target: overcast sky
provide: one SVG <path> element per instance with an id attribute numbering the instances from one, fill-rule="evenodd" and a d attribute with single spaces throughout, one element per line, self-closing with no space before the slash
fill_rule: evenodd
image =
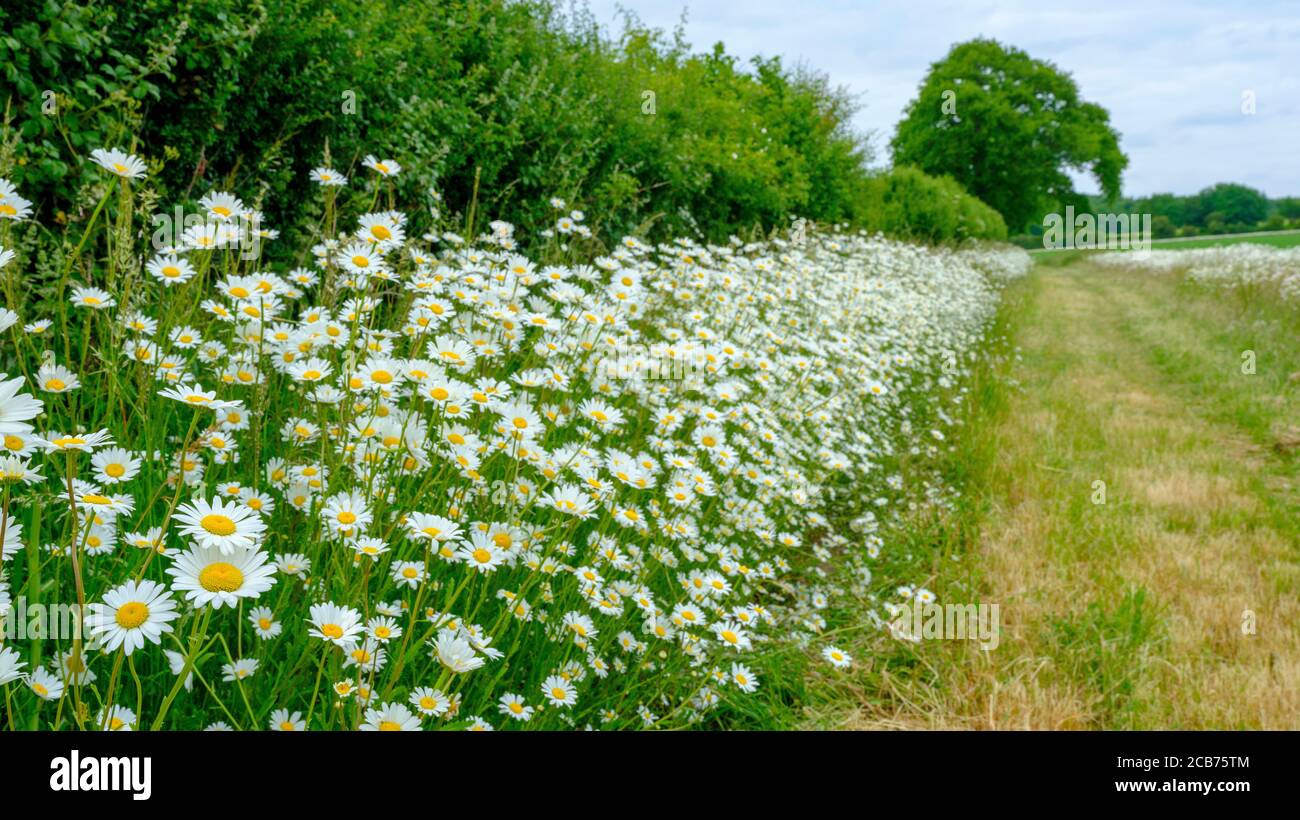
<path id="1" fill-rule="evenodd" d="M 878 163 L 888 160 L 887 143 L 906 103 L 913 97 L 930 64 L 943 57 L 953 43 L 983 35 L 1012 44 L 1073 74 L 1084 98 L 1108 109 L 1131 163 L 1124 175 L 1124 194 L 1136 196 L 1158 192 L 1191 193 L 1219 181 L 1244 182 L 1273 196 L 1300 195 L 1300 0 L 1247 0 L 1208 2 L 1148 0 L 1061 2 L 888 0 L 588 0 L 595 19 L 617 30 L 617 7 L 628 8 L 648 24 L 671 30 L 686 10 L 686 37 L 697 51 L 720 40 L 739 57 L 776 54 L 819 70 L 859 96 L 858 130 L 873 132 Z M 1243 92 L 1254 91 L 1255 115 L 1242 114 Z M 1095 182 L 1078 180 L 1079 191 L 1095 192 Z"/>

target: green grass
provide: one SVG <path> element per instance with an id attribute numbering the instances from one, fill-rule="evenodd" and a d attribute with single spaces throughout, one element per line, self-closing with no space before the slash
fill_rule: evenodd
<path id="1" fill-rule="evenodd" d="M 902 664 L 898 649 L 879 650 L 875 681 L 863 681 L 864 698 L 842 704 L 840 725 L 870 727 L 1119 729 L 1297 727 L 1289 696 L 1297 669 L 1300 523 L 1296 461 L 1277 436 L 1297 415 L 1300 315 L 1268 293 L 1228 295 L 1169 276 L 1138 276 L 1095 268 L 1076 250 L 1071 258 L 1042 266 L 1008 291 L 1009 331 L 1019 349 L 970 390 L 949 474 L 965 494 L 950 513 L 918 526 L 901 543 L 919 565 L 946 566 L 940 601 L 990 600 L 1002 606 L 1004 635 L 1000 648 L 984 654 L 958 641 L 925 642 Z M 1246 610 L 1275 628 L 1246 636 L 1240 628 Z M 1242 373 L 1240 353 L 1249 348 L 1257 353 L 1255 374 Z M 1106 482 L 1104 504 L 1093 500 L 1097 480 Z"/>

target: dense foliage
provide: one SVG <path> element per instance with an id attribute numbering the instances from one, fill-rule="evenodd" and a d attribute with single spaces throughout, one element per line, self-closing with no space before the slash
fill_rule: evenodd
<path id="1" fill-rule="evenodd" d="M 1019 233 L 1032 218 L 1051 208 L 1073 205 L 1080 211 L 1087 209 L 1086 198 L 1074 191 L 1068 169 L 1090 170 L 1107 198 L 1118 197 L 1122 172 L 1128 163 L 1105 108 L 1082 100 L 1073 77 L 1051 64 L 992 40 L 978 39 L 955 45 L 943 59 L 933 64 L 895 133 L 891 145 L 895 165 L 913 165 L 932 175 L 950 175 L 972 194 L 1001 213 L 1008 227 Z"/>
<path id="2" fill-rule="evenodd" d="M 787 69 L 775 58 L 743 66 L 720 49 L 693 55 L 683 42 L 632 22 L 612 41 L 584 14 L 563 15 L 544 0 L 450 0 L 434 3 L 331 2 L 327 0 L 205 0 L 199 4 L 144 0 L 126 4 L 47 1 L 0 9 L 0 65 L 5 65 L 8 108 L 18 131 L 10 137 L 11 175 L 45 213 L 81 213 L 76 197 L 83 180 L 78 162 L 92 148 L 116 144 L 145 156 L 168 198 L 191 199 L 212 185 L 237 191 L 289 232 L 312 216 L 306 172 L 327 153 L 344 174 L 355 169 L 365 151 L 400 157 L 422 171 L 400 178 L 398 194 L 409 196 L 436 184 L 453 212 L 466 213 L 477 189 L 482 211 L 520 222 L 537 223 L 548 195 L 561 194 L 586 204 L 594 231 L 620 235 L 648 221 L 661 236 L 690 231 L 721 239 L 736 231 L 788 225 L 791 213 L 820 221 L 848 220 L 864 174 L 864 147 L 847 127 L 852 101 L 817 76 Z"/>
<path id="3" fill-rule="evenodd" d="M 934 243 L 952 240 L 979 239 L 1004 240 L 1008 237 L 1006 225 L 999 213 L 964 190 L 960 184 L 948 177 L 933 177 L 915 168 L 904 166 L 879 175 L 868 181 L 862 214 L 866 224 L 891 236 Z"/>

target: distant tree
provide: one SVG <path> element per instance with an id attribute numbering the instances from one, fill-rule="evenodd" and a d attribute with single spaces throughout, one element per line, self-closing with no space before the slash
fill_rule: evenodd
<path id="1" fill-rule="evenodd" d="M 1286 197 L 1278 200 L 1276 204 L 1278 212 L 1284 217 L 1289 220 L 1294 219 L 1300 219 L 1300 197 Z"/>
<path id="2" fill-rule="evenodd" d="M 1108 202 L 1119 196 L 1122 172 L 1128 163 L 1105 108 L 1080 100 L 1078 87 L 1072 77 L 1048 62 L 1033 59 L 1023 51 L 985 38 L 955 45 L 945 58 L 933 64 L 890 142 L 895 165 L 913 165 L 930 174 L 951 176 L 972 194 L 1001 213 L 1011 231 L 1020 232 L 1030 219 L 1058 206 L 1073 205 L 1080 211 L 1088 209 L 1087 199 L 1074 191 L 1067 169 L 1086 170 L 1096 178 Z"/>
<path id="3" fill-rule="evenodd" d="M 1200 192 L 1197 198 L 1197 212 L 1204 215 L 1199 221 L 1207 228 L 1210 228 L 1210 218 L 1217 215 L 1220 225 L 1238 223 L 1252 226 L 1264 219 L 1269 211 L 1269 201 L 1263 193 L 1247 186 L 1233 183 L 1220 183 Z"/>
<path id="4" fill-rule="evenodd" d="M 1153 216 L 1152 221 L 1152 233 L 1155 238 L 1166 238 L 1175 236 L 1175 227 L 1171 219 L 1167 216 L 1163 214 L 1158 214 Z"/>

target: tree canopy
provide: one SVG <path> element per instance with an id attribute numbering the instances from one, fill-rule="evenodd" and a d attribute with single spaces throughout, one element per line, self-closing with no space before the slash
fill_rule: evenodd
<path id="1" fill-rule="evenodd" d="M 1119 135 L 1110 125 L 1108 112 L 1099 105 L 1081 100 L 1078 86 L 1070 75 L 1049 62 L 1034 59 L 1025 52 L 990 39 L 977 39 L 955 45 L 944 58 L 932 65 L 916 97 L 907 108 L 891 143 L 894 165 L 912 165 L 932 175 L 949 175 L 974 195 L 1001 213 L 1010 229 L 1021 230 L 1029 220 L 1049 209 L 1071 205 L 1086 209 L 1086 199 L 1074 190 L 1069 170 L 1091 173 L 1108 199 L 1118 197 L 1127 158 L 1119 148 Z"/>

